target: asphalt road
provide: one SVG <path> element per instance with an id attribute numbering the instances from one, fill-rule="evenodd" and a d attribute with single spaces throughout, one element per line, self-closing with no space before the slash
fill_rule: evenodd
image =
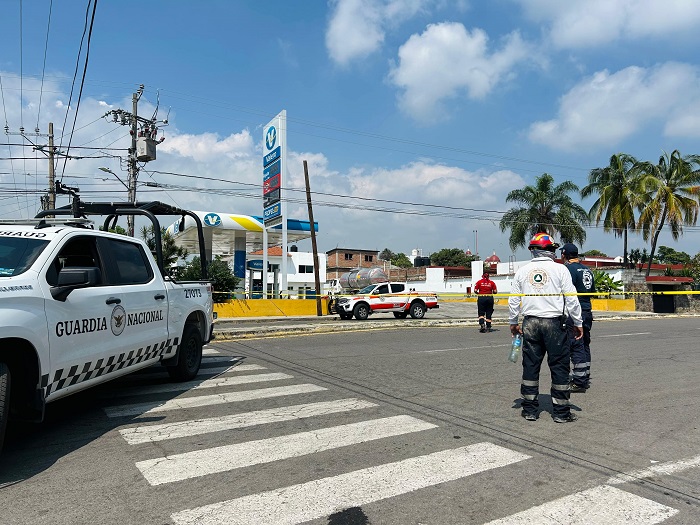
<path id="1" fill-rule="evenodd" d="M 700 396 L 697 318 L 647 318 L 594 323 L 592 389 L 571 396 L 580 421 L 564 425 L 552 422 L 546 365 L 541 376 L 541 419 L 530 423 L 519 417 L 520 365 L 507 362 L 510 337 L 505 326 L 490 334 L 480 334 L 475 327 L 388 325 L 377 330 L 214 341 L 207 351 L 201 383 L 176 391 L 157 367 L 50 405 L 44 425 L 12 427 L 0 460 L 0 523 L 17 525 L 41 522 L 56 524 L 253 524 L 310 523 L 314 525 L 405 524 L 700 524 Z"/>

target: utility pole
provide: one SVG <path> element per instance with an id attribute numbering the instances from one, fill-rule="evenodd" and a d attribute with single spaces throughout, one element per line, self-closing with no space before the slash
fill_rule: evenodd
<path id="1" fill-rule="evenodd" d="M 55 179 L 54 144 L 54 136 L 53 123 L 49 121 L 49 126 L 48 143 L 49 147 L 48 156 L 49 163 L 48 178 L 49 182 L 48 195 L 48 209 L 51 210 L 55 209 L 56 200 Z"/>
<path id="2" fill-rule="evenodd" d="M 130 126 L 131 146 L 128 151 L 129 156 L 127 160 L 128 172 L 127 190 L 128 194 L 128 202 L 133 205 L 136 201 L 136 190 L 139 172 L 140 168 L 138 162 L 147 162 L 156 160 L 156 146 L 164 141 L 164 137 L 157 141 L 156 136 L 158 132 L 158 122 L 167 126 L 168 120 L 157 121 L 158 104 L 153 117 L 149 119 L 138 116 L 138 103 L 144 91 L 144 87 L 142 83 L 132 97 L 132 113 L 121 109 L 108 111 L 104 116 L 111 115 L 114 123 Z M 129 236 L 134 236 L 134 215 L 127 215 L 127 231 Z M 110 172 L 108 168 L 102 170 Z"/>
<path id="3" fill-rule="evenodd" d="M 316 239 L 312 206 L 308 169 L 307 161 L 305 159 L 303 163 L 305 178 L 306 193 L 310 227 L 314 265 L 315 291 L 317 310 L 317 316 L 322 316 L 322 309 L 320 293 L 320 285 L 319 262 Z"/>
<path id="4" fill-rule="evenodd" d="M 141 85 L 138 91 L 132 94 L 132 103 L 131 126 L 130 135 L 131 133 L 131 147 L 129 151 L 128 170 L 129 168 L 128 187 L 128 199 L 131 204 L 136 203 L 136 184 L 138 177 L 139 168 L 136 160 L 136 156 L 138 115 L 138 102 L 143 92 L 143 85 Z M 134 237 L 134 215 L 127 215 L 127 231 L 129 236 Z"/>

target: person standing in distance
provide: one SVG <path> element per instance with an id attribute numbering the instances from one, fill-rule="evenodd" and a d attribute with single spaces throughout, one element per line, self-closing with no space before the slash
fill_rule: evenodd
<path id="1" fill-rule="evenodd" d="M 494 309 L 494 301 L 493 294 L 497 294 L 497 288 L 495 283 L 490 280 L 489 274 L 485 272 L 480 280 L 474 285 L 474 292 L 479 295 L 477 299 L 478 319 L 481 333 L 487 332 L 491 332 L 492 317 Z"/>
<path id="2" fill-rule="evenodd" d="M 537 233 L 531 240 L 528 247 L 531 252 L 532 260 L 517 270 L 513 279 L 511 290 L 513 294 L 508 300 L 509 308 L 510 329 L 513 336 L 519 333 L 523 335 L 523 368 L 521 388 L 522 402 L 521 416 L 529 421 L 535 421 L 538 416 L 539 377 L 541 365 L 546 354 L 551 376 L 551 396 L 553 408 L 552 415 L 555 423 L 574 422 L 578 417 L 570 411 L 569 398 L 570 346 L 566 324 L 566 312 L 572 318 L 577 339 L 583 336 L 581 309 L 569 271 L 562 265 L 555 262 L 557 245 L 547 233 Z M 521 312 L 523 316 L 522 329 L 518 320 Z"/>
<path id="3" fill-rule="evenodd" d="M 591 309 L 591 295 L 577 295 L 582 311 L 583 327 L 583 337 L 579 339 L 574 339 L 573 324 L 570 318 L 568 322 L 569 327 L 571 350 L 571 359 L 573 367 L 570 388 L 570 392 L 584 392 L 589 388 L 591 355 L 590 350 L 590 332 L 592 327 L 593 317 Z M 579 262 L 577 246 L 571 243 L 567 243 L 562 246 L 561 251 L 562 260 L 570 272 L 573 283 L 578 293 L 590 294 L 595 292 L 594 276 L 591 269 Z"/>

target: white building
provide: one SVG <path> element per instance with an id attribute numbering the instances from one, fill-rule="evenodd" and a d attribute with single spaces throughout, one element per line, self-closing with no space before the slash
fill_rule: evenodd
<path id="1" fill-rule="evenodd" d="M 287 261 L 287 290 L 280 290 L 280 284 L 282 280 L 280 275 L 283 251 L 281 247 L 273 247 L 268 249 L 268 262 L 270 271 L 268 273 L 268 298 L 286 297 L 291 298 L 310 298 L 315 297 L 315 284 L 314 261 L 313 253 L 296 251 L 296 247 L 292 246 L 290 251 L 286 253 Z M 262 297 L 262 249 L 247 254 L 245 285 L 245 297 L 254 298 Z M 323 286 L 326 279 L 326 253 L 318 253 L 321 293 L 323 294 Z"/>

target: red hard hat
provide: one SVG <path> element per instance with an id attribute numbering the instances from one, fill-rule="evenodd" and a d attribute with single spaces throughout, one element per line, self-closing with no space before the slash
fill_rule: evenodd
<path id="1" fill-rule="evenodd" d="M 555 251 L 559 246 L 552 238 L 549 234 L 541 232 L 536 234 L 531 240 L 528 249 L 539 249 L 544 250 Z"/>

